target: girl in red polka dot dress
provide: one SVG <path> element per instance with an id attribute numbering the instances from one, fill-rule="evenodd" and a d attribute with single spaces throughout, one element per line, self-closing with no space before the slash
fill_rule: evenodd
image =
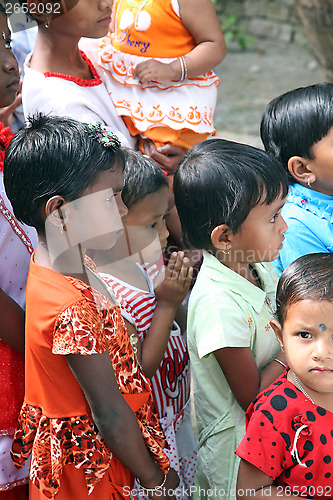
<path id="1" fill-rule="evenodd" d="M 237 498 L 245 498 L 254 496 L 276 498 L 333 498 L 333 254 L 319 253 L 301 257 L 288 266 L 281 276 L 278 286 L 276 320 L 272 320 L 271 324 L 274 329 L 278 340 L 286 356 L 288 364 L 286 371 L 267 389 L 259 394 L 246 413 L 247 433 L 235 452 L 241 458 L 237 486 Z"/>

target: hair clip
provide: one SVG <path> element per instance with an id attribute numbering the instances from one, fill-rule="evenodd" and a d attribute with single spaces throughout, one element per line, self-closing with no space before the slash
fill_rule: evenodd
<path id="1" fill-rule="evenodd" d="M 106 148 L 110 148 L 114 151 L 120 148 L 121 144 L 119 138 L 112 132 L 108 130 L 102 128 L 102 122 L 98 122 L 94 124 L 91 123 L 87 125 L 90 130 L 89 137 L 96 139 L 102 146 Z"/>

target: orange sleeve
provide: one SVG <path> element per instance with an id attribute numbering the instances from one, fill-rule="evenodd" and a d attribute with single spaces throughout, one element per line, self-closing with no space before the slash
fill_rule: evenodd
<path id="1" fill-rule="evenodd" d="M 52 353 L 64 355 L 71 354 L 76 354 L 87 355 L 101 353 L 108 349 L 108 343 L 104 331 L 104 323 L 102 315 L 97 309 L 95 303 L 88 300 L 80 300 L 63 311 L 58 317 L 55 326 L 53 337 Z"/>

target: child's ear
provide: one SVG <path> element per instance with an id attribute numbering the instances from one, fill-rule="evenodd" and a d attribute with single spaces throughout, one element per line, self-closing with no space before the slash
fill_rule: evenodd
<path id="1" fill-rule="evenodd" d="M 225 253 L 229 253 L 231 244 L 229 237 L 230 230 L 228 225 L 224 224 L 215 227 L 211 233 L 211 240 L 214 247 L 221 250 Z"/>
<path id="2" fill-rule="evenodd" d="M 54 225 L 60 228 L 63 228 L 63 225 L 66 224 L 68 217 L 68 211 L 66 207 L 65 209 L 64 203 L 64 199 L 60 196 L 56 195 L 51 198 L 46 202 L 44 211 L 45 213 L 45 217 L 49 219 Z"/>
<path id="3" fill-rule="evenodd" d="M 32 15 L 36 21 L 40 24 L 45 24 L 50 23 L 53 18 L 58 16 L 56 14 L 62 6 L 62 2 L 54 2 L 54 3 L 49 0 L 27 0 L 27 6 Z M 54 4 L 54 13 L 49 9 Z"/>
<path id="4" fill-rule="evenodd" d="M 282 330 L 281 324 L 277 321 L 277 320 L 273 319 L 270 321 L 270 325 L 274 331 L 277 339 L 280 345 L 282 351 L 283 349 Z"/>
<path id="5" fill-rule="evenodd" d="M 293 178 L 295 178 L 297 182 L 307 185 L 311 185 L 316 179 L 316 175 L 312 172 L 311 165 L 311 160 L 303 157 L 297 156 L 292 156 L 288 161 L 288 169 Z"/>

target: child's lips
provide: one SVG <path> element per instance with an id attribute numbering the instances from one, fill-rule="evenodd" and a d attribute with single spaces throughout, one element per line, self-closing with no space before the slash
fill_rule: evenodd
<path id="1" fill-rule="evenodd" d="M 321 367 L 317 366 L 313 368 L 309 371 L 316 373 L 316 372 L 323 373 L 332 373 L 333 371 L 333 369 L 326 367 Z"/>
<path id="2" fill-rule="evenodd" d="M 109 16 L 111 15 L 107 16 L 104 18 L 98 21 L 100 24 L 104 24 L 109 25 L 111 21 L 111 16 Z"/>
<path id="3" fill-rule="evenodd" d="M 14 78 L 6 87 L 6 88 L 14 90 L 18 90 L 19 88 L 20 82 L 20 78 Z"/>
<path id="4" fill-rule="evenodd" d="M 279 252 L 283 247 L 283 242 L 285 238 L 284 236 L 282 240 L 282 241 L 279 247 L 278 248 Z"/>

